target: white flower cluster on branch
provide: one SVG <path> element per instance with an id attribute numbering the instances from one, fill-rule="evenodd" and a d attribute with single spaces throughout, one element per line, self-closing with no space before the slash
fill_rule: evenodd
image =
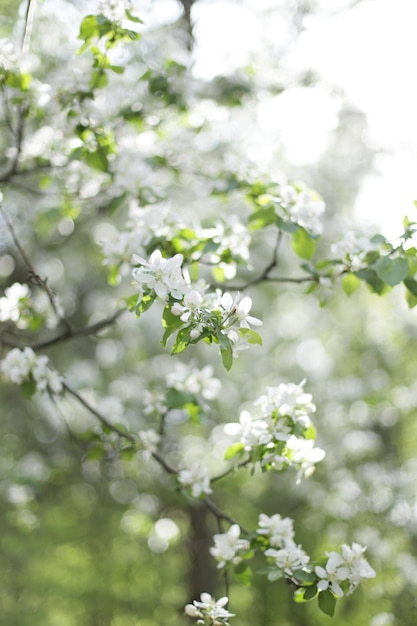
<path id="1" fill-rule="evenodd" d="M 12 349 L 0 363 L 0 372 L 6 380 L 19 385 L 27 384 L 27 389 L 30 394 L 36 391 L 41 392 L 49 392 L 53 394 L 57 394 L 61 392 L 63 387 L 61 378 L 56 371 L 47 366 L 49 361 L 48 357 L 44 355 L 36 355 L 34 351 L 30 347 L 26 347 L 22 350 L 18 348 Z"/>
<path id="2" fill-rule="evenodd" d="M 241 456 L 246 454 L 248 459 L 254 464 L 259 463 L 263 470 L 269 469 L 282 470 L 293 466 L 298 472 L 297 482 L 303 477 L 308 477 L 314 470 L 316 464 L 324 458 L 325 452 L 320 448 L 314 447 L 315 431 L 311 421 L 310 414 L 314 413 L 316 408 L 312 401 L 312 395 L 304 392 L 304 381 L 297 385 L 293 383 L 283 383 L 276 387 L 269 387 L 266 394 L 258 398 L 254 404 L 257 410 L 257 414 L 253 415 L 247 410 L 241 411 L 239 423 L 227 423 L 224 428 L 226 434 L 231 436 L 234 442 L 226 454 L 226 458 L 231 458 L 236 455 Z"/>
<path id="3" fill-rule="evenodd" d="M 229 626 L 229 618 L 234 616 L 234 614 L 229 612 L 225 607 L 228 605 L 228 597 L 223 597 L 216 601 L 209 593 L 202 593 L 200 597 L 200 601 L 194 600 L 192 604 L 187 604 L 185 607 L 185 613 L 191 617 L 197 618 L 196 624 L 207 626 Z"/>

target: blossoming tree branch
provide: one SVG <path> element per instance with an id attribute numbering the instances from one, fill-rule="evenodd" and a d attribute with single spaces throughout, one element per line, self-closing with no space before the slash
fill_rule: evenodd
<path id="1" fill-rule="evenodd" d="M 169 415 L 180 414 L 176 437 L 181 443 L 181 422 L 197 425 L 214 412 L 210 402 L 219 397 L 221 384 L 209 363 L 200 369 L 178 362 L 161 385 L 145 389 L 141 429 L 131 427 L 121 398 L 92 396 L 73 385 L 70 373 L 54 366 L 44 350 L 78 340 L 100 341 L 104 332 L 129 324 L 128 333 L 139 332 L 144 321 L 160 317 L 160 343 L 176 360 L 180 354 L 219 355 L 226 376 L 243 351 L 250 350 L 258 360 L 269 347 L 262 340 L 262 312 L 257 305 L 256 289 L 263 285 L 296 285 L 307 294 L 315 294 L 323 306 L 333 290 L 343 290 L 348 298 L 363 284 L 380 296 L 402 282 L 410 307 L 417 303 L 417 251 L 411 242 L 417 223 L 405 217 L 401 234 L 391 241 L 378 234 L 369 239 L 350 232 L 332 242 L 322 235 L 321 217 L 326 207 L 318 193 L 298 182 L 276 180 L 247 161 L 233 167 L 223 162 L 212 172 L 199 157 L 180 160 L 175 149 L 177 125 L 190 145 L 211 132 L 210 122 L 192 121 L 192 112 L 205 97 L 189 75 L 189 102 L 184 82 L 190 68 L 178 62 L 152 59 L 152 34 L 128 2 L 103 2 L 96 13 L 82 17 L 77 46 L 65 59 L 72 79 L 62 82 L 64 73 L 30 66 L 30 30 L 38 25 L 30 0 L 25 16 L 23 46 L 17 41 L 0 41 L 0 80 L 3 122 L 9 137 L 0 173 L 2 230 L 7 234 L 7 249 L 22 267 L 21 280 L 11 280 L 0 299 L 1 374 L 4 382 L 19 386 L 28 399 L 50 401 L 64 420 L 71 402 L 96 420 L 92 449 L 144 455 L 160 466 L 177 490 L 178 496 L 201 500 L 219 523 L 210 551 L 225 584 L 218 601 L 205 591 L 184 609 L 199 624 L 227 626 L 233 615 L 233 598 L 228 598 L 229 575 L 248 585 L 254 575 L 265 575 L 274 586 L 281 578 L 291 583 L 297 602 L 316 601 L 323 612 L 333 616 L 337 599 L 353 592 L 362 580 L 376 576 L 359 543 L 344 544 L 322 555 L 310 556 L 297 541 L 292 520 L 278 512 L 269 516 L 259 510 L 257 524 L 248 530 L 216 504 L 216 486 L 223 479 L 244 471 L 248 481 L 260 473 L 288 474 L 296 484 L 309 478 L 326 453 L 315 445 L 314 403 L 306 381 L 276 382 L 222 426 L 223 459 L 217 472 L 202 460 L 190 462 L 166 453 L 169 447 L 166 426 Z M 90 244 L 102 271 L 95 276 L 107 294 L 107 303 L 98 298 L 94 318 L 84 325 L 75 324 L 64 286 L 51 288 L 41 239 L 55 221 L 62 235 L 61 246 L 71 246 L 84 219 L 89 230 L 90 213 L 102 222 Z M 182 205 L 181 188 L 186 185 L 202 186 L 207 198 L 202 207 Z M 263 554 L 264 568 L 253 570 L 254 554 Z M 262 264 L 253 261 L 253 250 L 262 247 Z M 36 241 L 25 226 L 26 219 L 40 235 Z M 34 198 L 31 210 L 27 208 L 27 194 Z"/>

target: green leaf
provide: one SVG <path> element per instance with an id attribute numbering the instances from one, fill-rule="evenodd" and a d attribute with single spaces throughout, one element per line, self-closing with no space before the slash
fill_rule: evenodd
<path id="1" fill-rule="evenodd" d="M 417 296 L 407 289 L 405 295 L 408 306 L 410 309 L 415 307 L 417 304 Z"/>
<path id="2" fill-rule="evenodd" d="M 409 267 L 407 259 L 403 257 L 390 258 L 386 256 L 384 257 L 380 257 L 374 265 L 375 271 L 380 279 L 392 287 L 403 281 L 407 276 L 409 271 Z"/>
<path id="3" fill-rule="evenodd" d="M 112 198 L 108 206 L 108 209 L 110 214 L 114 214 L 124 203 L 127 197 L 127 193 L 122 193 L 121 195 Z"/>
<path id="4" fill-rule="evenodd" d="M 220 284 L 224 282 L 225 282 L 226 279 L 224 271 L 221 267 L 217 266 L 214 266 L 212 270 L 212 274 L 215 281 Z"/>
<path id="5" fill-rule="evenodd" d="M 252 569 L 248 565 L 242 562 L 235 566 L 235 574 L 238 579 L 243 585 L 247 587 L 251 586 L 253 575 Z"/>
<path id="6" fill-rule="evenodd" d="M 108 172 L 108 160 L 105 154 L 102 149 L 98 149 L 92 152 L 86 151 L 84 153 L 84 159 L 87 164 L 92 168 L 104 172 Z"/>
<path id="7" fill-rule="evenodd" d="M 171 311 L 171 305 L 167 304 L 164 309 L 162 319 L 162 324 L 165 329 L 161 342 L 164 347 L 166 347 L 167 342 L 170 336 L 177 331 L 181 329 L 185 325 L 182 321 L 179 316 L 175 316 Z"/>
<path id="8" fill-rule="evenodd" d="M 404 281 L 404 283 L 409 292 L 413 295 L 417 297 L 417 281 L 413 278 L 407 277 Z"/>
<path id="9" fill-rule="evenodd" d="M 99 35 L 99 31 L 98 27 L 97 16 L 93 15 L 87 15 L 82 21 L 80 25 L 79 39 L 86 41 L 84 42 L 89 42 L 92 38 Z"/>
<path id="10" fill-rule="evenodd" d="M 182 408 L 188 404 L 196 404 L 196 399 L 194 395 L 190 393 L 179 391 L 176 389 L 172 388 L 167 391 L 166 396 L 166 404 L 169 409 L 178 408 Z"/>
<path id="11" fill-rule="evenodd" d="M 343 276 L 341 282 L 344 292 L 349 296 L 356 291 L 359 287 L 361 283 L 360 279 L 356 275 L 352 273 L 348 273 Z"/>
<path id="12" fill-rule="evenodd" d="M 226 451 L 224 456 L 224 460 L 229 460 L 240 454 L 244 451 L 245 445 L 241 442 L 237 442 L 228 447 Z"/>
<path id="13" fill-rule="evenodd" d="M 262 339 L 260 335 L 255 331 L 249 328 L 239 328 L 238 331 L 241 336 L 247 338 L 249 344 L 254 345 L 262 345 Z"/>
<path id="14" fill-rule="evenodd" d="M 293 578 L 300 582 L 307 583 L 315 583 L 317 580 L 317 575 L 313 572 L 308 572 L 304 570 L 300 569 L 296 569 L 298 570 L 294 570 L 292 574 Z"/>
<path id="15" fill-rule="evenodd" d="M 192 341 L 190 336 L 191 328 L 187 327 L 180 330 L 177 335 L 175 342 L 171 351 L 171 354 L 178 354 L 184 351 Z"/>
<path id="16" fill-rule="evenodd" d="M 317 586 L 315 585 L 313 585 L 306 588 L 303 596 L 306 601 L 313 599 L 317 594 Z"/>
<path id="17" fill-rule="evenodd" d="M 21 388 L 24 396 L 28 399 L 32 397 L 36 391 L 37 389 L 36 382 L 32 379 L 24 381 L 21 385 Z"/>
<path id="18" fill-rule="evenodd" d="M 251 214 L 249 218 L 250 228 L 252 230 L 258 230 L 270 225 L 276 223 L 276 215 L 274 207 L 270 207 L 265 209 L 261 209 Z"/>
<path id="19" fill-rule="evenodd" d="M 229 338 L 223 333 L 219 332 L 217 336 L 218 341 L 220 346 L 221 356 L 223 365 L 228 372 L 231 368 L 233 363 L 233 357 L 232 344 Z"/>
<path id="20" fill-rule="evenodd" d="M 142 314 L 147 310 L 148 310 L 155 300 L 156 299 L 156 295 L 154 292 L 150 292 L 145 294 L 140 302 L 138 302 L 135 308 L 135 312 L 138 318 L 141 314 Z"/>
<path id="21" fill-rule="evenodd" d="M 320 610 L 328 616 L 333 617 L 335 612 L 336 599 L 332 592 L 328 590 L 324 590 L 319 593 L 318 599 L 318 603 Z"/>
<path id="22" fill-rule="evenodd" d="M 304 228 L 301 227 L 293 234 L 291 244 L 293 250 L 297 256 L 301 258 L 306 260 L 310 260 L 313 256 L 315 252 L 316 244 L 315 242 Z"/>
<path id="23" fill-rule="evenodd" d="M 374 270 L 368 268 L 354 272 L 354 275 L 368 284 L 372 291 L 380 295 L 381 295 L 384 290 L 385 286 L 383 281 L 379 277 Z"/>

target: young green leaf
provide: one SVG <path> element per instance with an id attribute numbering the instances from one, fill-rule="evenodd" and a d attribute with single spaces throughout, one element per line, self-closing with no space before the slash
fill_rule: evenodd
<path id="1" fill-rule="evenodd" d="M 318 603 L 320 610 L 328 616 L 333 617 L 335 612 L 336 601 L 336 597 L 332 593 L 332 592 L 326 589 L 326 590 L 320 592 L 318 598 Z"/>
<path id="2" fill-rule="evenodd" d="M 409 267 L 407 259 L 403 257 L 390 258 L 386 256 L 384 257 L 380 257 L 374 266 L 376 273 L 380 279 L 392 287 L 403 281 L 407 276 L 409 271 Z"/>
<path id="3" fill-rule="evenodd" d="M 315 252 L 316 244 L 315 242 L 304 228 L 300 227 L 292 236 L 291 245 L 293 250 L 297 256 L 301 258 L 306 260 L 310 260 L 313 256 Z"/>

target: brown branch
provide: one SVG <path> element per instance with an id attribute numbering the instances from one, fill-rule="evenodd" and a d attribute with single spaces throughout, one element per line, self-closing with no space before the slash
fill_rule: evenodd
<path id="1" fill-rule="evenodd" d="M 203 501 L 206 505 L 209 510 L 210 510 L 219 522 L 223 520 L 228 522 L 233 525 L 235 524 L 239 525 L 243 533 L 249 534 L 247 530 L 238 524 L 236 520 L 227 514 L 222 511 L 209 497 L 205 497 Z"/>
<path id="2" fill-rule="evenodd" d="M 80 402 L 80 404 L 99 420 L 104 426 L 122 438 L 125 439 L 134 444 L 138 444 L 139 442 L 135 436 L 112 423 L 101 413 L 90 404 L 87 400 L 64 381 L 63 386 L 66 391 Z M 171 467 L 159 453 L 155 451 L 150 452 L 150 454 L 163 468 L 166 472 L 172 475 L 177 475 L 178 471 Z"/>
<path id="3" fill-rule="evenodd" d="M 110 326 L 128 309 L 122 308 L 124 309 L 119 309 L 112 315 L 92 325 L 77 329 L 69 328 L 62 334 L 52 338 L 36 343 L 31 347 L 35 350 L 42 349 L 70 339 L 89 336 L 95 334 L 109 326 Z"/>
<path id="4" fill-rule="evenodd" d="M 110 430 L 115 433 L 122 438 L 126 439 L 132 443 L 138 443 L 135 437 L 112 423 L 96 409 L 82 396 L 67 383 L 63 380 L 63 389 L 71 395 L 78 400 L 78 402 L 100 421 L 100 422 Z"/>
<path id="5" fill-rule="evenodd" d="M 47 284 L 47 279 L 42 279 L 38 273 L 35 267 L 18 238 L 12 223 L 0 202 L 0 213 L 2 216 L 8 229 L 13 241 L 29 271 L 29 276 L 32 281 L 40 286 L 46 293 L 57 318 L 62 322 L 67 329 L 68 332 L 72 332 L 71 326 L 64 316 L 60 315 L 54 294 Z"/>

